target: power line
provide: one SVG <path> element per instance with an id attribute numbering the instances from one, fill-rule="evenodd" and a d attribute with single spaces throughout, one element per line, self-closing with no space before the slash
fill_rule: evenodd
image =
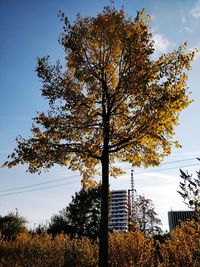
<path id="1" fill-rule="evenodd" d="M 160 165 L 156 167 L 158 167 L 158 168 L 162 166 L 162 165 L 171 164 L 182 162 L 196 160 L 199 158 L 195 157 L 193 158 L 183 159 L 172 161 L 173 160 L 166 162 L 160 163 Z M 130 167 L 128 166 L 126 167 L 124 168 L 126 169 L 130 169 Z M 179 167 L 173 167 L 176 168 L 180 168 L 183 166 Z"/>
<path id="2" fill-rule="evenodd" d="M 175 163 L 189 161 L 198 159 L 196 158 L 188 158 L 190 159 L 185 159 L 173 161 L 170 161 L 161 163 L 161 165 L 171 164 Z"/>
<path id="3" fill-rule="evenodd" d="M 19 190 L 33 187 L 47 184 L 54 183 L 60 181 L 67 180 L 65 179 L 70 179 L 77 176 L 78 175 L 71 175 L 73 176 L 57 179 L 56 179 L 48 181 L 35 184 L 28 185 L 24 186 L 17 187 L 4 190 L 0 190 L 0 193 L 5 193 L 7 192 Z"/>
<path id="4" fill-rule="evenodd" d="M 1 194 L 0 197 L 2 197 L 14 195 L 21 194 L 29 192 L 37 191 L 47 189 L 58 187 L 65 185 L 77 183 L 77 181 L 71 181 L 73 182 L 68 182 L 60 184 L 53 185 L 44 187 L 37 188 L 33 189 L 27 190 L 16 192 L 14 192 L 6 194 Z"/>
<path id="5" fill-rule="evenodd" d="M 71 175 L 73 176 L 57 179 L 56 179 L 49 181 L 23 186 L 12 188 L 5 190 L 0 190 L 0 194 L 0 197 L 6 196 L 19 194 L 29 192 L 47 189 L 60 186 L 70 184 L 78 182 L 76 181 L 63 183 L 50 186 L 35 188 L 33 187 L 35 187 L 48 184 L 70 179 L 74 177 L 77 177 L 77 175 Z M 178 166 L 167 168 L 158 169 L 154 170 L 142 171 L 144 172 L 138 172 L 138 174 L 142 174 L 150 172 L 156 172 L 168 170 L 177 169 L 188 167 L 200 166 L 200 163 L 198 164 L 188 165 L 182 166 Z M 169 164 L 173 163 L 189 161 L 197 158 L 190 158 L 188 159 L 178 160 L 174 161 L 166 162 L 162 164 Z M 22 190 L 25 189 L 29 189 L 27 190 L 16 192 L 11 192 L 14 191 Z M 1 193 L 5 193 L 3 194 L 1 194 Z M 10 192 L 12 193 L 9 193 Z"/>
<path id="6" fill-rule="evenodd" d="M 150 172 L 157 172 L 162 171 L 175 169 L 179 169 L 187 167 L 191 167 L 198 166 L 200 165 L 200 162 L 199 164 L 187 165 L 183 166 L 179 166 L 167 168 L 158 169 L 154 170 L 150 170 L 142 172 L 138 172 L 138 174 L 142 174 Z"/>

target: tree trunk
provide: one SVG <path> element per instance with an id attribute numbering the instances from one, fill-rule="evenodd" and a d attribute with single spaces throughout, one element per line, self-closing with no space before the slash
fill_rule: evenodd
<path id="1" fill-rule="evenodd" d="M 108 267 L 108 207 L 109 187 L 109 154 L 107 150 L 106 148 L 103 154 L 101 162 L 102 164 L 102 180 L 101 199 L 101 211 L 100 230 L 99 237 L 100 241 L 99 246 L 99 267 Z"/>

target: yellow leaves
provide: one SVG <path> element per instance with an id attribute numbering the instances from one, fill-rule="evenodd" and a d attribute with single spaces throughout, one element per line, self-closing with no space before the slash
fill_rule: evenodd
<path id="1" fill-rule="evenodd" d="M 180 142 L 176 141 L 174 143 L 176 148 L 182 148 L 182 146 L 178 143 Z"/>
<path id="2" fill-rule="evenodd" d="M 77 238 L 71 239 L 69 236 L 61 234 L 54 237 L 54 238 L 46 233 L 33 235 L 26 233 L 28 234 L 22 234 L 18 236 L 16 241 L 10 242 L 3 241 L 1 238 L 0 242 L 1 256 L 0 262 L 1 266 L 22 266 L 26 265 L 33 266 L 40 266 L 45 267 L 54 266 L 61 267 L 65 265 L 68 266 L 78 266 L 82 267 L 87 266 L 97 266 L 98 259 L 97 255 L 98 251 L 98 245 L 97 241 L 92 241 L 87 238 L 83 238 L 79 239 Z"/>
<path id="3" fill-rule="evenodd" d="M 97 186 L 97 182 L 94 179 L 94 174 L 98 174 L 97 173 L 96 171 L 91 171 L 90 169 L 86 169 L 81 172 L 82 176 L 81 182 L 84 187 L 84 188 L 88 189 L 86 188 L 95 188 Z"/>
<path id="4" fill-rule="evenodd" d="M 152 20 L 152 16 L 148 15 L 147 16 L 147 23 L 150 23 Z"/>
<path id="5" fill-rule="evenodd" d="M 170 237 L 166 237 L 163 243 L 157 242 L 152 238 L 147 237 L 137 229 L 133 232 L 121 233 L 113 233 L 109 234 L 109 262 L 110 266 L 121 266 L 125 267 L 144 266 L 154 267 L 155 265 L 161 267 L 169 267 L 173 266 L 180 267 L 186 266 L 195 267 L 199 266 L 200 238 L 200 223 L 194 221 L 184 222 L 171 233 Z M 0 245 L 1 255 L 0 264 L 3 266 L 22 266 L 26 265 L 33 266 L 40 266 L 44 267 L 53 266 L 61 267 L 65 265 L 68 266 L 93 267 L 98 265 L 98 250 L 99 244 L 98 240 L 91 240 L 85 237 L 81 238 L 72 238 L 69 236 L 61 234 L 54 237 L 46 233 L 33 235 L 26 233 L 22 233 L 13 241 L 7 242 L 0 236 Z"/>
<path id="6" fill-rule="evenodd" d="M 126 233 L 115 233 L 110 235 L 109 244 L 110 249 L 109 252 L 110 262 L 113 263 L 113 266 L 122 266 L 127 267 L 142 266 L 146 266 L 153 267 L 153 249 L 154 251 L 152 239 L 151 240 L 147 238 L 138 230 L 137 230 L 133 233 L 128 232 Z"/>
<path id="7" fill-rule="evenodd" d="M 85 180 L 84 176 L 81 181 L 81 183 L 85 189 L 94 188 L 97 186 L 97 182 L 93 179 L 89 178 L 91 179 L 87 179 L 87 177 Z"/>
<path id="8" fill-rule="evenodd" d="M 43 82 L 42 95 L 49 100 L 49 110 L 47 114 L 39 113 L 32 130 L 33 138 L 26 140 L 22 139 L 18 143 L 17 150 L 10 162 L 6 162 L 5 166 L 13 166 L 19 163 L 29 163 L 30 170 L 34 172 L 43 168 L 51 168 L 53 164 L 68 165 L 72 170 L 81 172 L 83 184 L 92 184 L 104 149 L 108 150 L 113 165 L 115 159 L 131 162 L 135 166 L 145 165 L 145 166 L 158 164 L 162 158 L 170 153 L 173 142 L 174 128 L 177 124 L 180 112 L 191 102 L 188 97 L 186 83 L 188 78 L 187 72 L 194 57 L 194 51 L 185 52 L 185 43 L 173 52 L 163 55 L 154 62 L 153 57 L 153 42 L 149 29 L 150 16 L 146 16 L 144 9 L 138 12 L 136 19 L 127 18 L 123 9 L 117 10 L 113 7 L 106 7 L 100 14 L 92 18 L 78 16 L 74 24 L 70 26 L 67 20 L 61 39 L 66 55 L 66 63 L 63 73 L 59 64 L 52 66 L 48 65 L 48 57 L 38 61 L 38 74 Z M 121 169 L 111 168 L 110 173 L 115 176 L 122 174 Z M 108 137 L 108 147 L 104 147 L 105 131 Z"/>
<path id="9" fill-rule="evenodd" d="M 162 267 L 175 266 L 188 266 L 195 267 L 199 266 L 199 258 L 196 256 L 199 254 L 200 250 L 200 224 L 196 222 L 192 221 L 188 222 L 186 222 L 182 223 L 180 227 L 178 227 L 172 232 L 170 240 L 169 240 L 162 245 L 161 246 L 162 263 L 161 265 Z"/>
<path id="10" fill-rule="evenodd" d="M 110 166 L 109 170 L 110 176 L 115 177 L 113 178 L 117 178 L 117 177 L 125 174 L 126 172 L 121 169 L 121 168 L 114 166 Z"/>

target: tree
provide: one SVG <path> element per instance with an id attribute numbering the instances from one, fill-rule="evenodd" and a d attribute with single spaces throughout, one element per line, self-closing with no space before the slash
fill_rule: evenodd
<path id="1" fill-rule="evenodd" d="M 63 233 L 71 236 L 75 234 L 75 230 L 74 227 L 69 224 L 68 219 L 65 214 L 65 210 L 61 210 L 58 215 L 53 215 L 51 218 L 50 224 L 49 224 L 47 232 L 50 234 L 52 234 L 54 236 L 58 234 Z"/>
<path id="2" fill-rule="evenodd" d="M 194 52 L 185 53 L 185 44 L 180 46 L 177 50 L 161 56 L 157 59 L 153 59 L 154 49 L 154 44 L 149 28 L 149 17 L 144 15 L 144 10 L 138 13 L 135 19 L 128 18 L 123 9 L 118 11 L 113 7 L 105 7 L 103 11 L 94 17 L 82 17 L 78 14 L 75 22 L 71 24 L 61 11 L 60 16 L 64 24 L 64 29 L 59 41 L 64 48 L 66 61 L 64 67 L 58 62 L 53 66 L 48 63 L 49 56 L 38 59 L 37 73 L 43 84 L 42 94 L 49 102 L 49 109 L 48 113 L 40 112 L 34 120 L 32 130 L 32 137 L 26 139 L 20 136 L 17 139 L 17 146 L 9 161 L 3 165 L 10 167 L 20 163 L 27 163 L 29 172 L 39 172 L 44 169 L 49 169 L 55 164 L 59 164 L 81 172 L 83 183 L 90 183 L 97 172 L 100 163 L 102 168 L 102 181 L 99 265 L 104 267 L 108 266 L 108 199 L 109 175 L 117 175 L 122 173 L 121 169 L 112 167 L 116 159 L 129 162 L 134 166 L 153 166 L 158 165 L 161 159 L 170 153 L 172 146 L 177 143 L 173 142 L 174 127 L 178 122 L 179 114 L 190 102 L 186 88 L 187 74 L 184 72 L 190 69 L 190 63 L 194 56 Z"/>
<path id="3" fill-rule="evenodd" d="M 49 227 L 49 232 L 54 233 L 59 233 L 61 232 L 74 234 L 78 234 L 78 236 L 87 236 L 91 238 L 97 237 L 99 233 L 100 219 L 101 195 L 101 186 L 97 186 L 99 187 L 86 189 L 82 188 L 78 193 L 76 192 L 72 199 L 71 203 L 57 215 L 54 215 L 51 220 Z"/>
<path id="4" fill-rule="evenodd" d="M 180 169 L 181 174 L 180 176 L 183 180 L 183 182 L 180 182 L 179 185 L 181 191 L 177 191 L 182 197 L 184 201 L 184 202 L 189 208 L 194 210 L 195 212 L 195 219 L 199 220 L 200 218 L 200 171 L 197 171 L 197 176 L 196 178 L 192 177 L 192 175 L 187 172 L 184 172 L 184 171 Z"/>
<path id="5" fill-rule="evenodd" d="M 20 216 L 19 216 L 18 212 L 14 213 L 11 212 L 5 216 L 0 216 L 0 233 L 3 237 L 6 240 L 11 241 L 9 240 L 14 240 L 20 232 L 26 231 L 26 226 L 27 221 L 24 217 Z"/>
<path id="6" fill-rule="evenodd" d="M 160 225 L 162 224 L 160 219 L 157 216 L 157 212 L 156 214 L 155 209 L 153 203 L 151 199 L 148 199 L 143 196 L 139 195 L 137 195 L 134 203 L 135 205 L 135 217 L 136 223 L 139 229 L 145 234 L 149 235 L 150 234 L 159 233 L 162 231 L 161 230 L 158 225 Z"/>
<path id="7" fill-rule="evenodd" d="M 41 224 L 38 225 L 32 229 L 29 230 L 29 233 L 33 236 L 38 234 L 39 235 L 44 235 L 47 231 L 47 225 Z"/>

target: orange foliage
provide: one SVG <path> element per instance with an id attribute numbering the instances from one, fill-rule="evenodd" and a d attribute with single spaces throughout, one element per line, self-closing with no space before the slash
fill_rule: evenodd
<path id="1" fill-rule="evenodd" d="M 20 267 L 24 266 L 39 267 L 47 267 L 76 266 L 89 267 L 96 266 L 97 258 L 97 245 L 88 239 L 86 238 L 69 240 L 71 239 L 68 236 L 58 235 L 54 238 L 47 234 L 41 235 L 37 235 L 33 236 L 26 234 L 20 234 L 14 242 L 8 242 L 1 240 L 0 253 L 1 257 L 0 264 L 1 267 Z"/>
<path id="2" fill-rule="evenodd" d="M 110 235 L 109 252 L 110 266 L 115 267 L 119 266 L 128 267 L 141 266 L 139 267 L 149 266 L 149 267 L 153 266 L 154 256 L 153 258 L 154 251 L 153 244 L 152 240 L 146 237 L 145 236 L 141 231 L 138 230 L 133 234 L 129 232 L 125 234 L 121 233 L 117 233 Z"/>
<path id="3" fill-rule="evenodd" d="M 138 229 L 133 233 L 114 233 L 109 235 L 109 267 L 159 267 L 199 267 L 200 259 L 200 224 L 193 221 L 183 223 L 172 232 L 171 237 L 162 244 L 153 241 L 153 238 L 147 237 Z M 15 241 L 6 241 L 0 238 L 0 267 L 22 267 L 26 266 L 37 267 L 98 267 L 98 252 L 99 246 L 98 241 L 93 241 L 87 238 L 76 238 L 70 239 L 70 237 L 62 234 L 58 235 L 54 238 L 46 233 L 33 236 L 27 233 L 20 233 Z M 159 260 L 157 254 L 159 248 Z"/>
<path id="4" fill-rule="evenodd" d="M 200 265 L 200 223 L 192 221 L 190 222 L 185 222 L 181 224 L 181 226 L 176 228 L 172 233 L 171 238 L 164 243 L 161 247 L 161 258 L 162 256 L 161 265 L 159 266 L 166 267 L 174 266 L 179 267 L 199 267 Z"/>

